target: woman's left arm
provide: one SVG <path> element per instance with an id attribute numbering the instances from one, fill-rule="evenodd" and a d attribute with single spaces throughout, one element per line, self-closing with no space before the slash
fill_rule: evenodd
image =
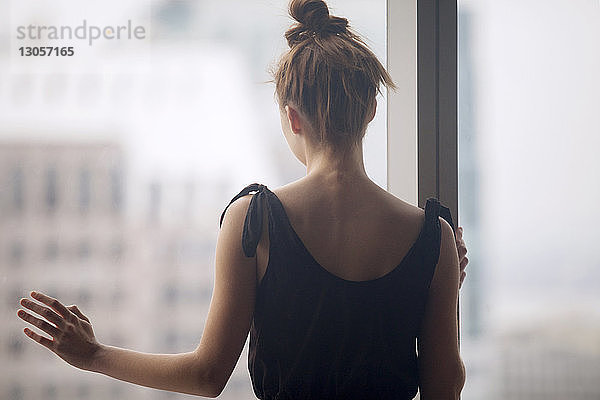
<path id="1" fill-rule="evenodd" d="M 247 337 L 253 316 L 256 285 L 256 257 L 245 257 L 241 245 L 243 222 L 251 199 L 248 195 L 237 200 L 228 207 L 217 241 L 215 283 L 209 312 L 200 343 L 194 351 L 177 354 L 148 354 L 101 344 L 96 341 L 89 319 L 74 306 L 65 307 L 58 300 L 40 293 L 32 292 L 32 297 L 45 305 L 26 299 L 21 299 L 21 305 L 45 318 L 44 320 L 22 310 L 18 310 L 18 316 L 50 335 L 52 339 L 40 335 L 25 327 L 24 331 L 29 337 L 48 348 L 68 363 L 78 368 L 104 374 L 127 382 L 158 389 L 208 397 L 217 397 L 223 390 L 236 364 Z"/>

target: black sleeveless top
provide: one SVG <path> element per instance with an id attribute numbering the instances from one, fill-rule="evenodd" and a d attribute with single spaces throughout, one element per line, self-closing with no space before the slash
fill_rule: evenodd
<path id="1" fill-rule="evenodd" d="M 330 273 L 313 258 L 291 225 L 284 208 L 277 196 L 264 185 L 252 184 L 243 189 L 229 204 L 240 197 L 254 192 L 245 218 L 242 236 L 243 250 L 246 256 L 253 257 L 262 232 L 263 214 L 267 212 L 270 243 L 267 271 L 257 288 L 254 316 L 250 332 L 248 366 L 255 394 L 259 399 L 413 399 L 416 395 L 419 383 L 417 364 L 416 344 L 432 277 L 439 257 L 441 232 L 439 213 L 452 224 L 448 209 L 433 198 L 427 199 L 424 224 L 417 239 L 401 262 L 390 272 L 379 278 L 366 281 L 349 281 Z"/>

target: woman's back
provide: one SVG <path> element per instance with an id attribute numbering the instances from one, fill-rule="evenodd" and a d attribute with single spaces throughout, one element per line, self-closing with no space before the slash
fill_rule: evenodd
<path id="1" fill-rule="evenodd" d="M 273 190 L 282 203 L 291 225 L 309 252 L 320 265 L 332 274 L 346 280 L 355 281 L 365 281 L 378 278 L 388 273 L 396 267 L 417 239 L 423 225 L 424 211 L 399 199 L 369 180 L 350 183 L 332 179 L 317 179 L 309 176 Z M 257 250 L 259 278 L 263 276 L 268 261 L 268 234 L 267 230 Z"/>
<path id="2" fill-rule="evenodd" d="M 440 204 L 434 199 L 428 200 L 425 211 L 402 202 L 372 183 L 347 185 L 329 184 L 313 176 L 312 181 L 306 178 L 272 191 L 259 184 L 249 185 L 233 199 L 255 192 L 249 204 L 242 237 L 244 251 L 248 257 L 256 252 L 258 284 L 250 339 L 249 368 L 255 392 L 259 398 L 347 399 L 351 398 L 412 399 L 416 394 L 419 383 L 419 365 L 415 351 L 416 340 L 420 335 L 431 283 L 440 253 L 441 229 L 439 218 Z"/>

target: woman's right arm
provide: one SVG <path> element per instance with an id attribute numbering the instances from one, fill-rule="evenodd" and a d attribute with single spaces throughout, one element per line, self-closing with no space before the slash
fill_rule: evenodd
<path id="1" fill-rule="evenodd" d="M 452 229 L 444 219 L 440 218 L 441 234 L 440 255 L 429 290 L 429 295 L 421 328 L 421 334 L 418 340 L 418 362 L 420 381 L 420 400 L 451 400 L 458 399 L 465 382 L 465 370 L 460 355 L 458 345 L 458 333 L 457 310 L 460 273 L 458 258 L 458 254 Z"/>

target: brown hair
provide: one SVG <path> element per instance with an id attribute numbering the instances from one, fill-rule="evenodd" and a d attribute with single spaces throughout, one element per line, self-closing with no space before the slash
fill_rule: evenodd
<path id="1" fill-rule="evenodd" d="M 374 107 L 376 94 L 381 93 L 380 84 L 393 89 L 395 85 L 384 67 L 360 37 L 349 28 L 347 19 L 330 15 L 326 2 L 319 0 L 292 0 L 289 5 L 289 13 L 297 22 L 284 34 L 290 49 L 281 57 L 274 73 L 277 99 L 282 110 L 288 103 L 298 108 L 309 120 L 315 133 L 319 135 L 318 142 L 332 147 L 337 150 L 342 150 L 361 142 L 367 127 L 368 119 Z"/>

